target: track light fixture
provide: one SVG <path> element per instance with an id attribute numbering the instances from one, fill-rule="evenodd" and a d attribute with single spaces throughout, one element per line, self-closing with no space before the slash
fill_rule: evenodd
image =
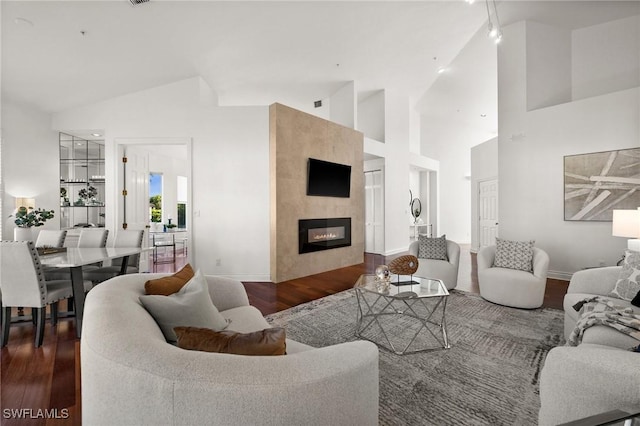
<path id="1" fill-rule="evenodd" d="M 500 43 L 503 35 L 502 32 L 495 0 L 485 0 L 485 4 L 487 13 L 488 24 L 487 22 L 488 30 L 488 36 L 493 39 L 496 44 Z M 472 4 L 476 0 L 465 0 L 467 3 Z M 493 19 L 492 16 L 491 9 L 490 2 L 493 10 Z"/>
<path id="2" fill-rule="evenodd" d="M 485 0 L 486 9 L 487 13 L 488 21 L 488 34 L 490 38 L 493 38 L 496 44 L 500 43 L 502 36 L 502 32 L 498 16 L 498 13 L 496 5 L 495 0 L 491 0 L 491 4 L 493 5 L 493 10 L 494 20 L 492 20 L 490 9 L 489 0 Z"/>

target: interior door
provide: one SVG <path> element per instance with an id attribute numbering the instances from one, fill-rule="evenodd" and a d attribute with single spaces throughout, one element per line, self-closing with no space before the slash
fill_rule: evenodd
<path id="1" fill-rule="evenodd" d="M 479 236 L 479 248 L 489 246 L 495 244 L 495 239 L 498 235 L 499 224 L 498 217 L 498 179 L 491 179 L 493 180 L 480 181 L 478 189 L 479 193 L 478 198 L 479 226 L 478 224 Z"/>
<path id="2" fill-rule="evenodd" d="M 141 146 L 130 145 L 124 147 L 124 155 L 127 159 L 124 174 L 124 178 L 127 194 L 124 209 L 124 218 L 127 224 L 127 229 L 132 230 L 145 230 L 145 234 L 143 240 L 143 247 L 148 247 L 148 236 L 150 215 L 149 208 L 149 152 L 145 147 Z M 140 261 L 140 272 L 148 272 L 149 260 L 149 253 L 146 251 L 141 254 Z"/>
<path id="3" fill-rule="evenodd" d="M 384 219 L 383 186 L 383 175 L 381 170 L 365 172 L 365 252 L 369 253 L 384 254 Z"/>

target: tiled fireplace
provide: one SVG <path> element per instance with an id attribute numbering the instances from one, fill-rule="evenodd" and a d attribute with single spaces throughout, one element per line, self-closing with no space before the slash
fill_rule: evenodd
<path id="1" fill-rule="evenodd" d="M 351 218 L 329 218 L 325 219 L 303 219 L 299 220 L 299 254 L 350 246 L 351 246 Z"/>

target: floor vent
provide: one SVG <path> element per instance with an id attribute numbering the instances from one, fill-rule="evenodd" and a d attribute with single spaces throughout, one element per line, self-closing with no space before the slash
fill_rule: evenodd
<path id="1" fill-rule="evenodd" d="M 129 0 L 132 5 L 135 6 L 140 4 L 149 2 L 149 0 Z"/>

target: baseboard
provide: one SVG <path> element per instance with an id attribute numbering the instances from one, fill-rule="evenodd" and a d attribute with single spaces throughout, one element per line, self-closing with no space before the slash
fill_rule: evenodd
<path id="1" fill-rule="evenodd" d="M 270 275 L 258 274 L 253 275 L 251 274 L 215 274 L 218 276 L 237 280 L 243 282 L 271 282 L 271 278 Z"/>
<path id="2" fill-rule="evenodd" d="M 548 271 L 547 277 L 550 278 L 559 280 L 570 281 L 573 274 L 568 272 L 556 271 L 550 271 L 552 270 Z"/>
<path id="3" fill-rule="evenodd" d="M 383 254 L 386 256 L 390 256 L 408 252 L 408 248 L 403 248 L 405 249 L 398 249 L 387 251 Z"/>

